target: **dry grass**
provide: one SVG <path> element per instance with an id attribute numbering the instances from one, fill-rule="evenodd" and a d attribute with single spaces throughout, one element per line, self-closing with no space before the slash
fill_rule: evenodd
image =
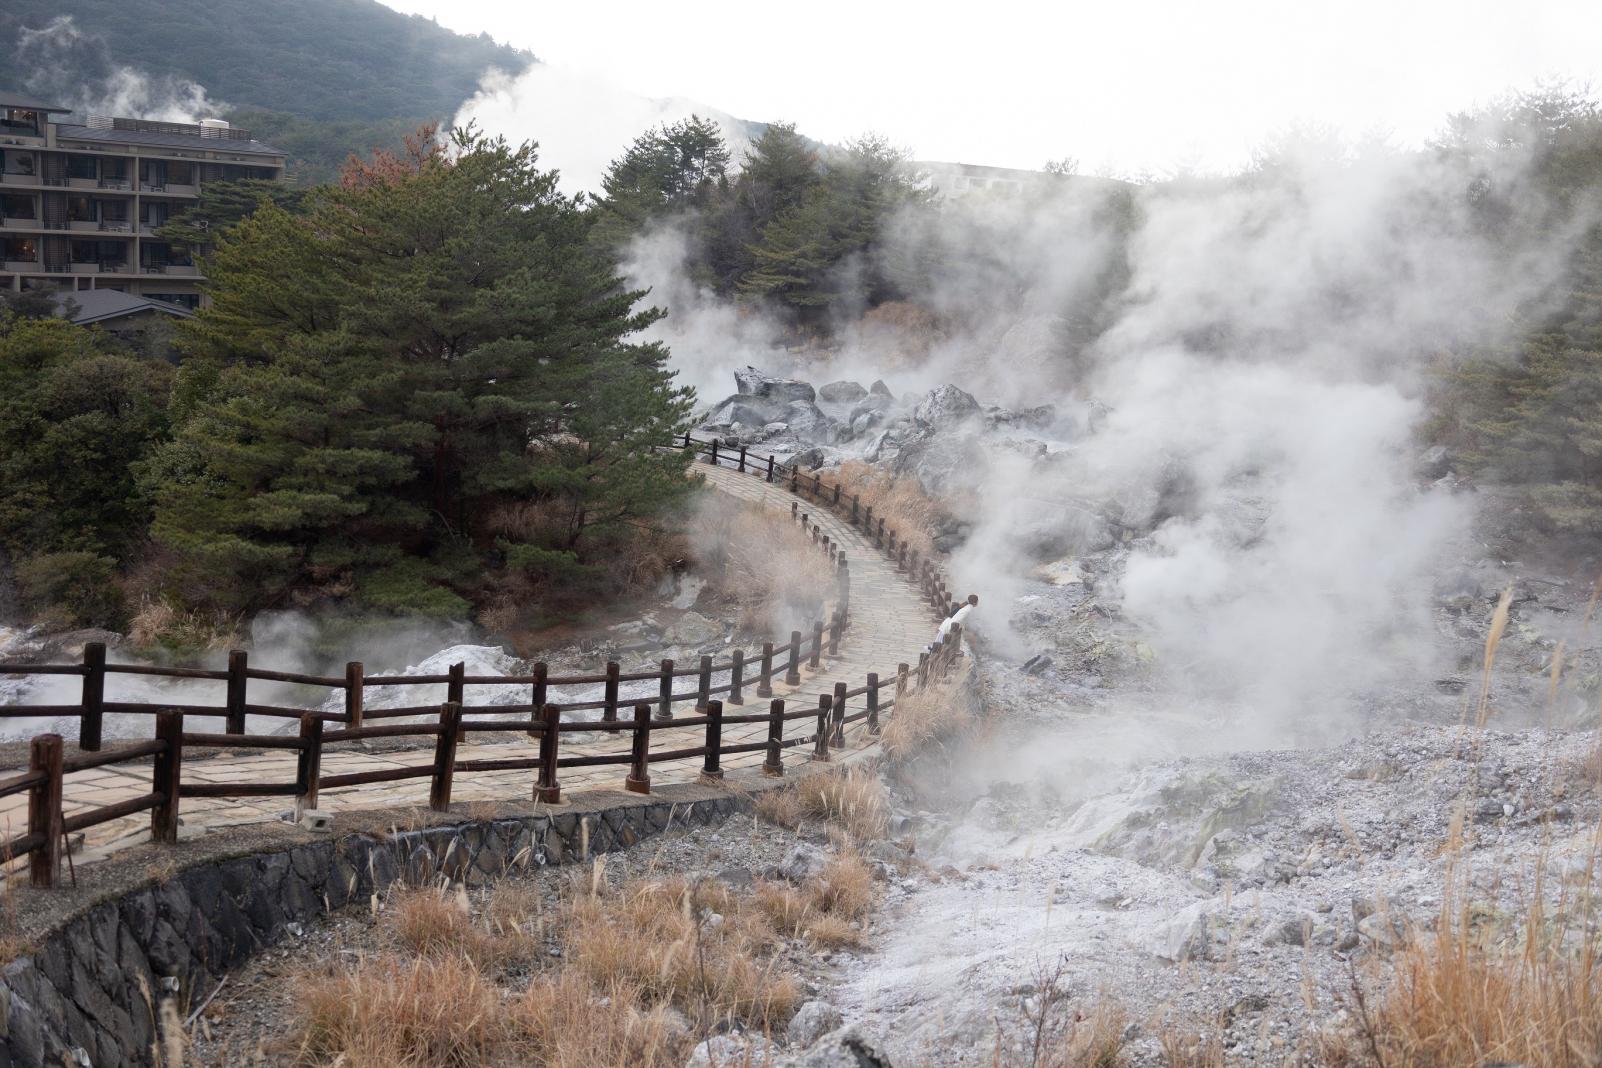
<path id="1" fill-rule="evenodd" d="M 911 690 L 898 699 L 885 721 L 881 740 L 887 752 L 893 756 L 907 756 L 966 732 L 974 727 L 975 719 L 964 689 L 955 684 L 931 685 L 916 693 Z"/>
<path id="2" fill-rule="evenodd" d="M 694 886 L 677 879 L 637 884 L 612 895 L 584 893 L 567 903 L 561 922 L 565 967 L 598 988 L 631 987 L 648 1003 L 668 1002 L 708 1025 L 717 1020 L 737 1020 L 760 1030 L 783 1024 L 799 1005 L 803 993 L 796 980 L 764 957 L 772 932 L 719 885 Z"/>
<path id="3" fill-rule="evenodd" d="M 827 555 L 789 515 L 714 492 L 703 494 L 696 509 L 693 544 L 702 576 L 709 582 L 716 597 L 740 616 L 740 628 L 747 633 L 787 637 L 789 629 L 803 629 L 826 617 L 825 605 L 834 599 L 835 577 Z"/>
<path id="4" fill-rule="evenodd" d="M 794 830 L 809 821 L 827 823 L 839 828 L 855 841 L 864 842 L 884 837 L 888 829 L 888 799 L 883 784 L 875 771 L 867 767 L 836 767 L 819 773 L 806 775 L 790 786 L 761 794 L 754 803 L 758 815 L 772 823 Z"/>
<path id="5" fill-rule="evenodd" d="M 1170 1025 L 1164 1028 L 1159 1039 L 1166 1068 L 1224 1068 L 1227 1063 L 1222 1039 L 1215 1030 L 1202 1031 Z"/>
<path id="6" fill-rule="evenodd" d="M 1371 1006 L 1355 976 L 1352 996 L 1356 1006 L 1357 1032 L 1353 1044 L 1362 1061 L 1390 1068 L 1438 1068 L 1506 1062 L 1534 1068 L 1594 1068 L 1602 1045 L 1602 968 L 1594 938 L 1560 920 L 1552 921 L 1537 904 L 1521 918 L 1522 935 L 1511 943 L 1496 944 L 1479 931 L 1469 908 L 1442 919 L 1433 933 L 1413 939 L 1391 964 L 1389 985 Z"/>
<path id="7" fill-rule="evenodd" d="M 339 1063 L 344 1068 L 465 1068 L 500 1063 L 512 1039 L 499 989 L 465 956 L 424 956 L 407 961 L 388 956 L 361 961 L 329 975 L 308 975 L 299 988 L 302 1027 L 299 1061 L 305 1064 Z"/>
<path id="8" fill-rule="evenodd" d="M 393 898 L 389 906 L 389 923 L 399 944 L 411 954 L 426 956 L 463 956 L 486 972 L 513 960 L 532 957 L 535 952 L 534 929 L 503 921 L 509 910 L 486 908 L 483 922 L 475 920 L 464 890 L 459 887 L 454 890 L 426 888 L 404 891 Z"/>
<path id="9" fill-rule="evenodd" d="M 759 883 L 755 897 L 756 907 L 773 927 L 788 936 L 805 938 L 819 946 L 829 948 L 862 944 L 864 936 L 861 924 L 871 910 L 874 898 L 871 870 L 858 854 L 846 852 L 833 859 L 818 876 L 799 887 L 778 883 Z"/>
<path id="10" fill-rule="evenodd" d="M 932 535 L 944 511 L 936 500 L 925 495 L 915 479 L 894 477 L 866 463 L 848 462 L 841 465 L 829 482 L 838 481 L 842 486 L 842 500 L 857 495 L 861 507 L 871 507 L 876 518 L 884 518 L 887 531 L 893 528 L 899 542 L 904 540 L 910 549 L 917 551 L 922 559 L 936 556 Z"/>
<path id="11" fill-rule="evenodd" d="M 531 1063 L 547 1068 L 599 1068 L 613 1066 L 636 1068 L 681 1068 L 691 1041 L 681 1018 L 664 1003 L 650 1007 L 642 990 L 622 984 L 598 988 L 579 976 L 565 974 L 535 980 L 512 1006 L 518 1038 Z"/>
<path id="12" fill-rule="evenodd" d="M 242 618 L 218 612 L 208 612 L 197 609 L 185 611 L 176 608 L 164 599 L 145 597 L 129 621 L 128 638 L 135 647 L 148 649 L 163 648 L 182 653 L 215 652 L 239 647 L 243 640 L 241 629 Z"/>

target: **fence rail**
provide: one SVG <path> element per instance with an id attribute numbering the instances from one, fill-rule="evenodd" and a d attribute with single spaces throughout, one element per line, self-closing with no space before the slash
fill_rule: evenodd
<path id="1" fill-rule="evenodd" d="M 251 668 L 246 651 L 232 651 L 225 670 L 108 664 L 103 643 L 88 643 L 80 665 L 0 664 L 1 675 L 82 677 L 82 693 L 77 705 L 22 705 L 0 708 L 0 718 L 79 717 L 78 756 L 66 759 L 62 735 L 50 732 L 31 739 L 28 770 L 0 780 L 0 797 L 28 794 L 28 831 L 0 843 L 0 856 L 12 861 L 27 855 L 32 886 L 55 886 L 68 834 L 148 810 L 153 841 L 175 843 L 181 799 L 293 796 L 298 811 L 316 808 L 322 790 L 417 778 L 430 779 L 430 807 L 441 811 L 450 805 L 455 772 L 534 770 L 532 797 L 548 803 L 559 803 L 561 769 L 626 764 L 625 789 L 648 794 L 651 763 L 701 757 L 703 779 L 722 779 L 722 757 L 764 751 L 764 773 L 783 775 L 783 750 L 808 746 L 810 759 L 825 761 L 844 744 L 844 725 L 865 720 L 870 735 L 879 733 L 879 717 L 903 697 L 946 675 L 960 652 L 963 630 L 955 623 L 917 658 L 884 673 L 870 672 L 860 687 L 838 682 L 811 708 L 787 709 L 785 699 L 771 696 L 773 678 L 798 688 L 803 664 L 818 673 L 825 655 L 834 656 L 850 623 L 850 573 L 845 553 L 800 506 L 805 499 L 828 508 L 857 528 L 917 584 L 932 609 L 948 618 L 957 607 L 935 562 L 919 556 L 837 483 L 826 487 L 820 476 L 686 434 L 679 447 L 715 466 L 731 467 L 791 490 L 791 515 L 833 566 L 833 611 L 806 634 L 793 630 L 786 644 L 763 643 L 759 651 L 734 650 L 723 662 L 705 655 L 691 668 L 664 658 L 654 670 L 624 673 L 614 660 L 598 675 L 552 676 L 543 662 L 520 676 L 468 676 L 460 663 L 443 674 L 367 676 L 362 662 L 348 663 L 343 678 Z M 184 783 L 184 751 L 219 747 L 294 751 L 295 781 L 268 783 Z M 62 810 L 66 777 L 77 772 L 150 759 L 150 792 L 66 816 Z M 325 746 L 377 738 L 434 739 L 430 763 L 330 775 L 320 772 Z M 220 706 L 105 701 L 105 677 L 119 674 L 226 683 L 225 703 Z M 324 687 L 344 694 L 342 712 L 249 703 L 250 681 Z M 521 733 L 538 742 L 537 757 L 457 760 L 456 750 L 464 733 Z M 366 709 L 367 689 L 416 685 L 444 685 L 443 702 L 402 708 Z M 105 715 L 153 715 L 155 738 L 102 750 Z M 562 754 L 561 736 L 576 731 L 628 736 L 626 752 Z M 526 686 L 527 704 L 468 706 L 465 686 Z M 247 716 L 296 719 L 299 735 L 247 734 Z M 552 687 L 604 686 L 602 700 L 562 703 L 551 700 Z M 723 742 L 724 726 L 767 723 L 763 741 Z M 653 733 L 698 730 L 697 745 L 652 749 Z M 754 683 L 756 698 L 769 700 L 767 712 L 725 715 L 725 707 L 745 705 L 745 688 Z M 185 716 L 222 717 L 224 732 L 186 731 Z M 620 684 L 654 681 L 659 692 L 651 699 L 620 696 Z M 812 733 L 786 737 L 786 723 L 813 723 Z M 382 723 L 387 719 L 434 714 L 434 722 Z M 564 714 L 599 710 L 600 719 L 563 720 Z M 675 691 L 674 679 L 696 678 L 695 689 Z M 674 705 L 692 705 L 694 715 L 674 715 Z M 465 718 L 474 712 L 495 714 L 495 720 Z M 848 714 L 848 703 L 859 696 L 864 706 Z M 619 719 L 620 706 L 632 706 L 632 718 Z M 714 677 L 727 673 L 730 681 L 714 686 Z"/>

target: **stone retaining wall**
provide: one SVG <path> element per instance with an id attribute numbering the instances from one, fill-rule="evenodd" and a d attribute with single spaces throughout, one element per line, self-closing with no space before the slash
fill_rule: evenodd
<path id="1" fill-rule="evenodd" d="M 452 824 L 389 833 L 333 835 L 282 849 L 204 863 L 87 908 L 45 937 L 37 953 L 11 961 L 0 974 L 0 1068 L 150 1065 L 160 998 L 175 995 L 179 1006 L 198 1004 L 224 975 L 291 930 L 398 883 L 427 881 L 442 875 L 475 885 L 517 868 L 563 863 L 622 848 L 674 826 L 716 823 L 751 807 L 748 796 L 726 795 L 689 800 L 601 799 L 541 814 Z"/>

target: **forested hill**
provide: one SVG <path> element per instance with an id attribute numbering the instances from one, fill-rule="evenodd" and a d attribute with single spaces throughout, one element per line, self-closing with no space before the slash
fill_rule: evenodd
<path id="1" fill-rule="evenodd" d="M 104 41 L 114 61 L 155 77 L 179 77 L 200 83 L 212 97 L 236 106 L 271 109 L 316 119 L 375 119 L 449 115 L 477 89 L 480 77 L 491 65 L 515 72 L 534 60 L 532 55 L 482 36 L 461 36 L 424 17 L 403 15 L 373 0 L 78 0 L 65 7 L 56 0 L 9 0 L 0 10 L 0 40 L 21 42 L 23 29 L 41 30 L 64 14 L 71 14 L 76 33 Z"/>
<path id="2" fill-rule="evenodd" d="M 531 53 L 500 44 L 487 35 L 460 35 L 424 17 L 404 15 L 373 0 L 75 0 L 68 8 L 53 0 L 7 0 L 0 10 L 0 88 L 20 89 L 76 109 L 96 104 L 129 113 L 127 70 L 140 76 L 146 104 L 188 97 L 190 82 L 203 88 L 210 104 L 223 105 L 225 116 L 290 153 L 290 168 L 303 183 L 329 180 L 349 153 L 399 145 L 404 134 L 429 121 L 448 122 L 491 67 L 517 73 L 535 60 Z"/>

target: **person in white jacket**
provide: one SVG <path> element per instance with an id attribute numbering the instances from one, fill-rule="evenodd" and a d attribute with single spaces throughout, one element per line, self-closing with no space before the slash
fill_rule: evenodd
<path id="1" fill-rule="evenodd" d="M 925 652 L 932 652 L 937 645 L 947 639 L 955 625 L 961 625 L 965 631 L 969 628 L 967 621 L 970 615 L 976 609 L 976 605 L 970 600 L 950 616 L 942 621 L 938 628 L 934 640 L 926 647 Z M 960 648 L 957 651 L 960 656 L 962 652 Z"/>

